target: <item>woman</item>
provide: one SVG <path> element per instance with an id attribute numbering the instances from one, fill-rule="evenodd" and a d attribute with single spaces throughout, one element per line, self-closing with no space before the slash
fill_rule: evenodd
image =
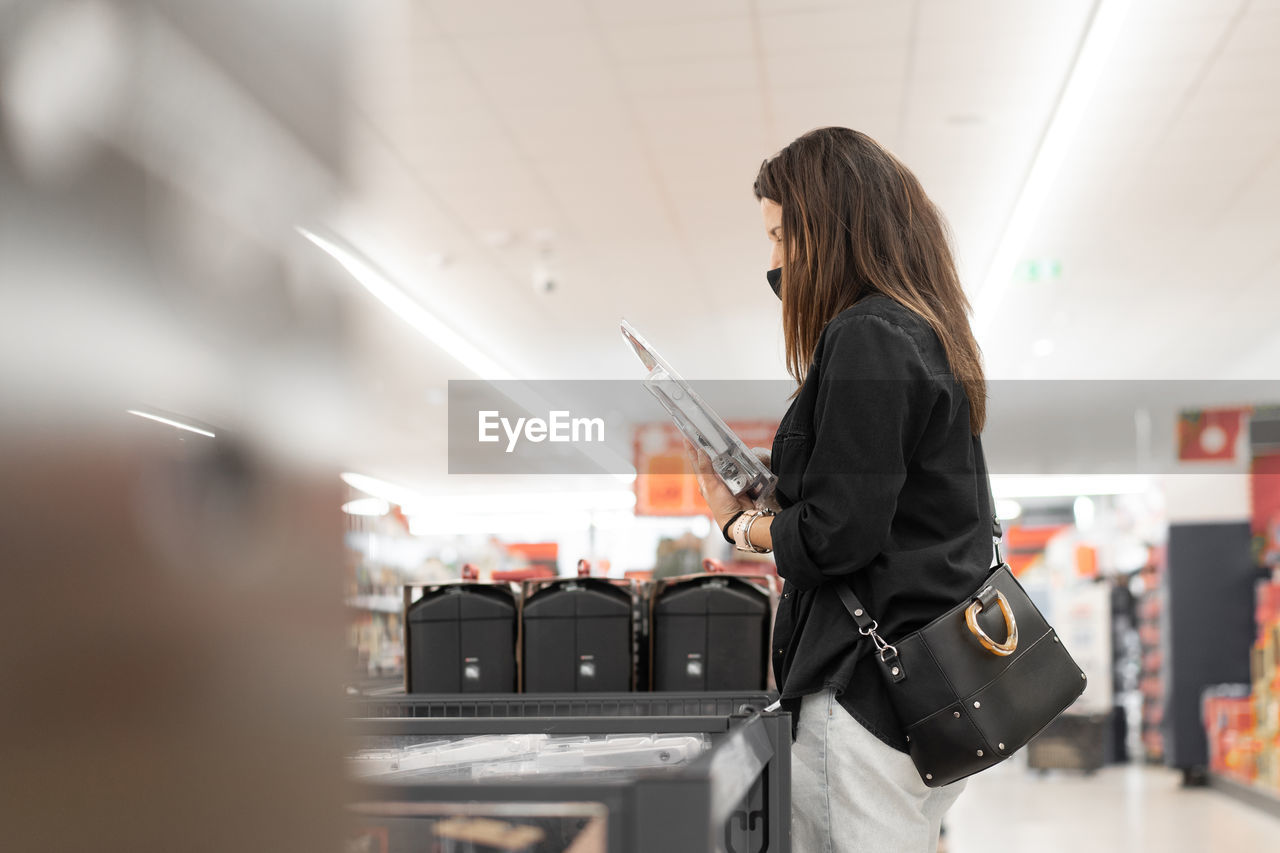
<path id="1" fill-rule="evenodd" d="M 929 789 L 908 756 L 906 737 L 894 714 L 871 649 L 834 592 L 836 584 L 850 584 L 890 642 L 923 626 L 968 596 L 992 566 L 991 520 L 980 440 L 985 418 L 985 379 L 942 219 L 911 172 L 868 136 L 845 128 L 823 128 L 802 136 L 762 165 L 754 185 L 772 247 L 768 280 L 781 300 L 787 367 L 800 385 L 778 429 L 771 455 L 780 509 L 775 515 L 754 513 L 750 502 L 735 498 L 714 474 L 705 455 L 694 460 L 703 492 L 722 531 L 741 549 L 772 552 L 785 582 L 774 629 L 773 662 L 783 702 L 797 724 L 793 756 L 793 847 L 798 851 L 935 851 L 942 818 L 964 783 Z"/>

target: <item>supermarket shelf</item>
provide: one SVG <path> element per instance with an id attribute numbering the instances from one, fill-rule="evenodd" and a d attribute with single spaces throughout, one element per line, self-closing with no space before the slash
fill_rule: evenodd
<path id="1" fill-rule="evenodd" d="M 612 716 L 586 717 L 560 716 L 530 717 L 474 717 L 356 718 L 351 721 L 352 731 L 362 737 L 392 739 L 424 734 L 424 725 L 430 726 L 425 731 L 434 736 L 505 734 L 513 732 L 513 722 L 519 728 L 542 734 L 555 735 L 611 735 L 625 727 L 630 731 L 660 734 L 724 733 L 730 731 L 731 721 L 725 716 Z"/>
<path id="2" fill-rule="evenodd" d="M 1211 787 L 1247 804 L 1280 818 L 1280 795 L 1259 786 L 1241 782 L 1231 778 L 1217 774 L 1211 773 L 1209 777 Z"/>
<path id="3" fill-rule="evenodd" d="M 659 692 L 544 694 L 405 694 L 351 698 L 347 716 L 357 718 L 492 717 L 601 716 L 722 716 L 737 713 L 745 706 L 764 708 L 776 698 L 776 694 L 768 692 Z"/>

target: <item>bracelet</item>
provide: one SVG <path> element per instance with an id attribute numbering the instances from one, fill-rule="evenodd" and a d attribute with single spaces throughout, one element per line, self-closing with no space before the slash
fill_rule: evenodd
<path id="1" fill-rule="evenodd" d="M 731 545 L 736 544 L 730 533 L 730 529 L 740 516 L 744 514 L 745 510 L 739 510 L 722 526 L 722 534 L 726 541 Z"/>
<path id="2" fill-rule="evenodd" d="M 751 542 L 750 536 L 752 527 L 755 521 L 762 517 L 771 516 L 774 514 L 771 510 L 767 510 L 753 512 L 751 519 L 747 522 L 744 533 L 744 539 L 746 543 L 750 548 L 751 552 L 760 554 L 771 553 L 772 549 L 761 546 L 758 546 Z"/>
<path id="3" fill-rule="evenodd" d="M 752 519 L 754 511 L 748 511 L 743 513 L 738 517 L 733 526 L 733 536 L 736 549 L 740 551 L 750 551 L 751 547 L 745 538 L 745 531 L 747 526 Z"/>
<path id="4" fill-rule="evenodd" d="M 749 534 L 751 527 L 757 519 L 765 515 L 774 515 L 771 510 L 752 510 L 744 513 L 735 523 L 733 531 L 737 550 L 755 553 L 770 553 L 770 549 L 758 547 L 750 542 Z"/>

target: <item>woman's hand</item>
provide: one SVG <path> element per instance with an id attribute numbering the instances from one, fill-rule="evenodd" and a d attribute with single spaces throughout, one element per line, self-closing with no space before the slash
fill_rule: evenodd
<path id="1" fill-rule="evenodd" d="M 732 516 L 741 510 L 753 509 L 754 505 L 750 499 L 744 496 L 735 496 L 721 480 L 712 468 L 711 461 L 707 455 L 686 442 L 686 450 L 691 464 L 697 477 L 700 491 L 712 512 L 717 528 L 722 529 Z"/>

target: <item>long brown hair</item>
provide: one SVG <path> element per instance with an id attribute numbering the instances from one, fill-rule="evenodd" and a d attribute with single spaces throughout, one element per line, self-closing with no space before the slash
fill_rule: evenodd
<path id="1" fill-rule="evenodd" d="M 971 432 L 980 434 L 986 422 L 986 387 L 980 351 L 968 321 L 970 306 L 956 272 L 945 221 L 910 170 L 867 135 L 847 128 L 829 127 L 811 131 L 795 140 L 761 166 L 754 185 L 755 196 L 780 204 L 785 255 L 782 277 L 783 320 L 787 369 L 798 382 L 803 382 L 824 326 L 839 313 L 871 293 L 881 293 L 925 319 L 941 340 L 952 371 L 969 396 Z"/>

